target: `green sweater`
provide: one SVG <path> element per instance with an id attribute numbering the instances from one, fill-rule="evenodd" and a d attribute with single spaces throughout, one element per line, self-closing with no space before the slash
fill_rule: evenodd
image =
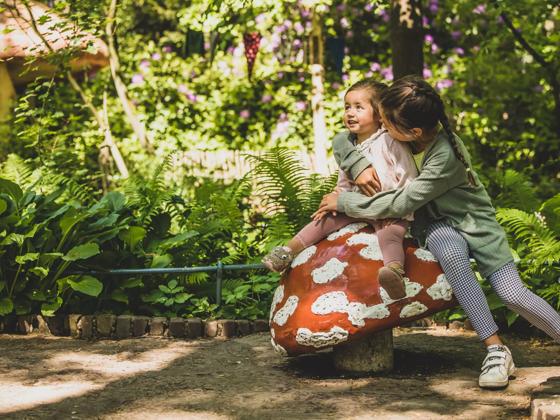
<path id="1" fill-rule="evenodd" d="M 410 213 L 415 212 L 415 220 L 412 227 L 412 233 L 425 247 L 426 231 L 429 225 L 435 221 L 443 221 L 456 229 L 465 239 L 482 275 L 487 277 L 502 267 L 513 259 L 504 230 L 497 222 L 491 200 L 475 173 L 476 186 L 469 185 L 465 168 L 461 162 L 457 159 L 445 134 L 441 131 L 434 141 L 426 149 L 419 176 L 404 188 L 379 193 L 372 197 L 353 192 L 340 192 L 337 204 L 338 211 L 343 212 L 353 217 L 381 219 L 388 218 L 398 218 Z M 340 167 L 354 179 L 371 164 L 354 147 L 348 139 L 348 132 L 341 132 L 333 140 L 333 148 L 335 157 Z M 459 145 L 470 164 L 470 158 L 462 141 L 456 136 Z"/>

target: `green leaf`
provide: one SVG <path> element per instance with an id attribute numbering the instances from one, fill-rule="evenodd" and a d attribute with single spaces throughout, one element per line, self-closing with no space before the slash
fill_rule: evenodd
<path id="1" fill-rule="evenodd" d="M 165 285 L 159 285 L 158 287 L 162 292 L 167 293 L 171 293 L 171 290 Z"/>
<path id="2" fill-rule="evenodd" d="M 154 256 L 150 267 L 153 268 L 162 268 L 166 267 L 170 265 L 173 259 L 172 255 L 168 254 L 164 254 L 162 255 L 156 255 Z"/>
<path id="3" fill-rule="evenodd" d="M 173 279 L 169 281 L 168 284 L 169 289 L 174 289 L 177 285 L 178 284 L 177 280 Z"/>
<path id="4" fill-rule="evenodd" d="M 448 318 L 449 321 L 458 320 L 460 320 L 464 318 L 464 315 L 460 313 L 452 313 Z"/>
<path id="5" fill-rule="evenodd" d="M 26 295 L 30 300 L 37 301 L 45 301 L 47 298 L 45 294 L 40 290 L 34 290 L 30 293 L 26 294 Z"/>
<path id="6" fill-rule="evenodd" d="M 158 290 L 154 290 L 149 293 L 145 295 L 142 295 L 142 300 L 143 302 L 152 303 L 157 302 L 157 300 L 161 298 L 164 294 L 160 291 Z"/>
<path id="7" fill-rule="evenodd" d="M 54 316 L 56 311 L 61 307 L 63 303 L 63 299 L 61 297 L 57 297 L 54 302 L 47 302 L 42 304 L 41 307 L 41 314 L 44 316 Z"/>
<path id="8" fill-rule="evenodd" d="M 174 301 L 174 299 L 173 298 L 169 298 L 165 301 L 164 305 L 168 307 L 172 305 L 173 305 Z"/>
<path id="9" fill-rule="evenodd" d="M 63 216 L 59 223 L 63 236 L 67 235 L 68 233 L 73 227 L 78 222 L 85 217 L 85 215 L 72 208 Z"/>
<path id="10" fill-rule="evenodd" d="M 123 289 L 130 288 L 142 287 L 144 285 L 142 279 L 140 278 L 129 278 L 131 279 L 127 279 L 119 286 L 123 288 Z"/>
<path id="11" fill-rule="evenodd" d="M 178 303 L 183 303 L 189 299 L 193 296 L 194 296 L 193 294 L 185 293 L 178 293 L 174 298 L 175 302 Z"/>
<path id="12" fill-rule="evenodd" d="M 49 268 L 43 267 L 36 267 L 32 268 L 28 271 L 36 275 L 40 278 L 45 278 L 48 274 L 49 272 Z"/>
<path id="13" fill-rule="evenodd" d="M 14 307 L 12 300 L 9 298 L 3 298 L 1 299 L 0 300 L 0 315 L 7 315 L 9 314 L 13 311 Z"/>
<path id="14" fill-rule="evenodd" d="M 0 215 L 5 212 L 8 207 L 8 205 L 6 201 L 4 199 L 0 198 Z"/>
<path id="15" fill-rule="evenodd" d="M 123 303 L 128 304 L 129 302 L 128 297 L 125 292 L 121 289 L 116 289 L 112 291 L 110 296 L 112 300 Z"/>
<path id="16" fill-rule="evenodd" d="M 507 314 L 506 313 L 506 318 L 508 326 L 509 327 L 516 321 L 519 316 L 519 314 L 510 310 L 509 310 Z"/>
<path id="17" fill-rule="evenodd" d="M 11 196 L 14 200 L 14 201 L 19 202 L 19 201 L 23 195 L 23 192 L 19 186 L 15 183 L 9 180 L 2 178 L 0 178 L 0 192 L 6 193 Z"/>
<path id="18" fill-rule="evenodd" d="M 18 264 L 22 265 L 30 261 L 36 261 L 39 257 L 40 254 L 38 253 L 28 253 L 21 256 L 17 256 L 15 259 Z"/>
<path id="19" fill-rule="evenodd" d="M 6 282 L 4 281 L 0 281 L 0 293 L 6 286 Z"/>
<path id="20" fill-rule="evenodd" d="M 122 240 L 128 245 L 131 250 L 135 249 L 140 242 L 144 239 L 147 233 L 145 229 L 139 226 L 131 226 L 128 230 L 120 232 L 119 237 Z"/>
<path id="21" fill-rule="evenodd" d="M 96 297 L 100 294 L 103 289 L 103 284 L 96 278 L 91 276 L 85 275 L 78 280 L 74 280 L 70 278 L 67 278 L 67 282 L 73 290 L 77 291 L 90 296 Z M 75 277 L 74 275 L 69 277 Z"/>
<path id="22" fill-rule="evenodd" d="M 90 242 L 90 243 L 79 245 L 71 249 L 63 258 L 66 261 L 73 261 L 85 259 L 89 258 L 96 255 L 100 253 L 99 247 L 96 243 Z"/>

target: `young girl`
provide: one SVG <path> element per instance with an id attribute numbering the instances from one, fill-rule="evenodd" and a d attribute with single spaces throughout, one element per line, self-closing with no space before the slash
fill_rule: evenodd
<path id="1" fill-rule="evenodd" d="M 475 259 L 480 273 L 486 277 L 497 294 L 505 304 L 560 343 L 560 315 L 546 302 L 525 287 L 516 270 L 504 231 L 495 219 L 495 212 L 488 195 L 470 166 L 470 159 L 462 142 L 451 130 L 441 98 L 429 84 L 417 77 L 406 77 L 395 82 L 382 96 L 380 103 L 380 114 L 385 127 L 393 138 L 409 146 L 419 165 L 419 176 L 405 187 L 368 197 L 352 192 L 331 193 L 324 197 L 317 213 L 336 211 L 355 217 L 392 218 L 415 212 L 413 233 L 438 259 L 456 296 L 480 338 L 486 344 L 488 352 L 483 363 L 478 385 L 487 388 L 505 387 L 515 367 L 510 352 L 497 335 L 498 330 L 481 287 L 477 281 L 469 262 L 469 254 Z M 352 143 L 338 139 L 334 145 L 335 155 L 342 169 L 348 169 L 354 179 L 370 164 L 354 148 Z"/>
<path id="2" fill-rule="evenodd" d="M 382 190 L 389 190 L 406 186 L 417 174 L 417 170 L 405 145 L 392 139 L 381 126 L 378 105 L 380 94 L 386 89 L 385 85 L 369 79 L 365 79 L 351 86 L 345 96 L 345 109 L 343 120 L 348 131 L 338 135 L 361 150 L 377 172 Z M 378 277 L 379 283 L 392 299 L 400 299 L 406 295 L 404 280 L 404 260 L 403 239 L 408 227 L 409 221 L 413 220 L 412 212 L 401 215 L 401 220 L 393 221 L 378 221 L 364 218 L 354 219 L 345 215 L 334 215 L 326 212 L 315 215 L 315 220 L 306 226 L 285 246 L 275 248 L 263 258 L 263 262 L 270 270 L 280 272 L 288 268 L 293 258 L 304 249 L 324 238 L 329 234 L 353 222 L 366 221 L 374 226 L 377 234 L 385 265 L 379 270 Z M 359 191 L 344 171 L 340 170 L 337 186 L 338 191 Z"/>

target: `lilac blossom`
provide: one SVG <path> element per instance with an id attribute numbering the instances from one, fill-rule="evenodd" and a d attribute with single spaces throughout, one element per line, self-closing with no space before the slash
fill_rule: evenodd
<path id="1" fill-rule="evenodd" d="M 432 35 L 430 34 L 426 34 L 424 38 L 425 42 L 429 45 L 433 43 L 434 39 Z"/>
<path id="2" fill-rule="evenodd" d="M 380 70 L 381 69 L 381 65 L 379 63 L 375 62 L 373 62 L 370 67 L 371 71 L 376 72 Z"/>
<path id="3" fill-rule="evenodd" d="M 423 16 L 422 19 L 422 26 L 427 27 L 431 24 L 430 23 L 429 19 L 425 16 Z"/>
<path id="4" fill-rule="evenodd" d="M 460 47 L 457 47 L 453 49 L 453 53 L 454 51 L 457 55 L 462 56 L 464 55 L 464 49 Z"/>
<path id="5" fill-rule="evenodd" d="M 172 47 L 168 45 L 167 45 L 163 47 L 162 50 L 164 53 L 168 53 L 172 52 Z"/>
<path id="6" fill-rule="evenodd" d="M 131 80 L 133 85 L 137 85 L 143 83 L 144 81 L 144 76 L 141 74 L 134 74 Z"/>
<path id="7" fill-rule="evenodd" d="M 262 13 L 258 15 L 257 15 L 255 19 L 255 21 L 257 24 L 261 24 L 265 22 L 266 18 L 266 14 Z"/>
<path id="8" fill-rule="evenodd" d="M 434 44 L 431 45 L 431 51 L 434 55 L 435 54 L 439 51 L 439 49 L 438 45 L 434 43 Z"/>
<path id="9" fill-rule="evenodd" d="M 341 26 L 346 29 L 347 28 L 351 25 L 350 24 L 347 18 L 345 17 L 343 17 L 340 21 Z"/>
<path id="10" fill-rule="evenodd" d="M 382 68 L 380 72 L 383 77 L 387 80 L 393 80 L 393 74 L 391 66 L 386 68 Z"/>
<path id="11" fill-rule="evenodd" d="M 270 103 L 272 100 L 272 96 L 269 94 L 264 94 L 261 99 L 261 103 Z"/>
<path id="12" fill-rule="evenodd" d="M 341 88 L 341 84 L 337 82 L 335 82 L 331 85 L 334 90 L 339 90 Z"/>
<path id="13" fill-rule="evenodd" d="M 348 38 L 352 38 L 354 36 L 354 32 L 350 30 L 346 33 L 346 35 Z"/>
<path id="14" fill-rule="evenodd" d="M 142 60 L 140 64 L 140 68 L 144 70 L 148 69 L 150 66 L 150 61 L 145 59 L 143 60 Z"/>
<path id="15" fill-rule="evenodd" d="M 371 12 L 373 10 L 374 6 L 373 4 L 369 3 L 365 5 L 364 10 L 367 12 Z"/>
<path id="16" fill-rule="evenodd" d="M 190 93 L 190 90 L 183 84 L 179 84 L 177 88 L 177 91 L 182 94 L 186 94 Z"/>
<path id="17" fill-rule="evenodd" d="M 247 109 L 245 109 L 240 111 L 239 116 L 243 119 L 247 119 L 249 118 L 251 114 L 249 110 Z"/>
<path id="18" fill-rule="evenodd" d="M 161 54 L 157 53 L 153 53 L 151 57 L 153 61 L 159 61 L 161 58 Z"/>
<path id="19" fill-rule="evenodd" d="M 438 11 L 439 6 L 438 4 L 438 0 L 432 0 L 429 5 L 429 9 L 432 14 L 436 14 Z"/>
<path id="20" fill-rule="evenodd" d="M 368 71 L 365 75 L 366 78 L 369 78 L 373 76 L 375 74 L 371 71 Z"/>
<path id="21" fill-rule="evenodd" d="M 294 29 L 298 35 L 300 35 L 304 33 L 305 29 L 301 23 L 300 22 L 296 22 L 294 25 Z"/>
<path id="22" fill-rule="evenodd" d="M 384 22 L 388 22 L 390 20 L 390 16 L 388 12 L 383 9 L 382 10 L 381 17 Z"/>
<path id="23" fill-rule="evenodd" d="M 306 110 L 307 108 L 307 103 L 303 101 L 298 101 L 295 103 L 295 107 L 297 111 L 301 112 Z"/>
<path id="24" fill-rule="evenodd" d="M 338 12 L 342 12 L 346 9 L 346 5 L 342 3 L 340 4 L 336 7 L 336 9 Z"/>
<path id="25" fill-rule="evenodd" d="M 302 41 L 299 39 L 295 39 L 293 43 L 294 50 L 295 49 L 300 49 L 302 45 Z"/>
<path id="26" fill-rule="evenodd" d="M 342 76 L 342 80 L 345 82 L 347 82 L 349 79 L 349 75 L 347 74 L 343 74 Z"/>
<path id="27" fill-rule="evenodd" d="M 188 92 L 186 95 L 187 99 L 192 102 L 194 103 L 198 102 L 198 98 L 197 95 L 192 92 Z"/>
<path id="28" fill-rule="evenodd" d="M 453 81 L 449 79 L 445 79 L 441 80 L 436 83 L 436 88 L 439 90 L 445 89 L 450 87 L 453 85 Z"/>
<path id="29" fill-rule="evenodd" d="M 300 15 L 305 19 L 310 17 L 310 12 L 309 10 L 304 8 L 300 10 Z"/>
<path id="30" fill-rule="evenodd" d="M 476 14 L 484 14 L 486 11 L 486 6 L 485 4 L 481 4 L 479 5 L 472 11 Z"/>
<path id="31" fill-rule="evenodd" d="M 454 31 L 452 31 L 451 34 L 452 39 L 456 41 L 461 38 L 462 34 L 462 32 L 458 30 Z"/>
<path id="32" fill-rule="evenodd" d="M 426 78 L 431 78 L 432 76 L 432 71 L 428 68 L 424 68 L 423 71 L 423 77 Z"/>

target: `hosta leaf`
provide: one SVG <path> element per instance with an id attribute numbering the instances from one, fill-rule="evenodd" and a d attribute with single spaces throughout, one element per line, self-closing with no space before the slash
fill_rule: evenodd
<path id="1" fill-rule="evenodd" d="M 57 297 L 54 302 L 46 302 L 41 305 L 41 314 L 44 316 L 54 316 L 56 311 L 61 307 L 63 303 L 63 299 L 61 297 Z"/>
<path id="2" fill-rule="evenodd" d="M 63 258 L 66 261 L 74 261 L 89 258 L 96 255 L 100 253 L 99 247 L 96 243 L 90 242 L 90 243 L 79 245 L 71 249 Z"/>
<path id="3" fill-rule="evenodd" d="M 103 289 L 103 284 L 99 280 L 94 277 L 85 275 L 87 276 L 83 276 L 77 280 L 73 280 L 72 278 L 67 278 L 67 282 L 73 290 L 83 293 L 90 296 L 96 297 L 100 294 Z M 76 276 L 70 276 L 75 277 Z"/>
<path id="4" fill-rule="evenodd" d="M 131 248 L 129 249 L 135 249 L 140 242 L 144 239 L 147 233 L 145 229 L 139 226 L 131 226 L 128 230 L 120 232 L 119 237 L 122 240 Z"/>
<path id="5" fill-rule="evenodd" d="M 128 297 L 125 292 L 121 289 L 116 289 L 112 291 L 110 296 L 112 300 L 119 302 L 128 304 L 129 302 Z"/>
<path id="6" fill-rule="evenodd" d="M 0 315 L 7 315 L 9 314 L 13 311 L 14 307 L 12 300 L 9 298 L 3 298 L 1 299 L 0 300 Z"/>
<path id="7" fill-rule="evenodd" d="M 32 261 L 36 261 L 39 257 L 40 254 L 38 253 L 28 253 L 23 255 L 15 257 L 16 262 L 21 265 L 25 264 L 27 262 Z"/>

